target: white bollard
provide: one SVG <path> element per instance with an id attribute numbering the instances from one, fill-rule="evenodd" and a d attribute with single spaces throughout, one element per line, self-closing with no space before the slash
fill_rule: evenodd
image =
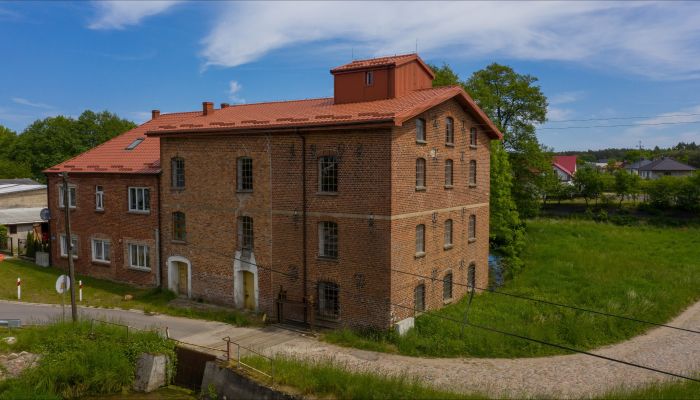
<path id="1" fill-rule="evenodd" d="M 79 300 L 81 303 L 83 298 L 82 293 L 83 284 L 82 286 L 82 280 L 79 280 Z"/>
<path id="2" fill-rule="evenodd" d="M 20 300 L 21 300 L 21 280 L 18 276 L 17 281 L 17 299 Z"/>

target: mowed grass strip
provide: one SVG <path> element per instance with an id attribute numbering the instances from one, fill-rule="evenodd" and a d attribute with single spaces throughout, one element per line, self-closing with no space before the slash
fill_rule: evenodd
<path id="1" fill-rule="evenodd" d="M 172 306 L 168 303 L 176 297 L 171 291 L 158 289 L 138 288 L 129 285 L 78 275 L 76 279 L 83 281 L 83 301 L 78 305 L 106 308 L 138 309 L 147 312 L 154 312 L 178 316 L 219 321 L 241 326 L 259 324 L 258 318 L 252 315 L 242 313 L 237 311 L 218 308 L 209 310 Z M 0 299 L 17 300 L 17 288 L 16 283 L 18 276 L 22 283 L 21 302 L 60 304 L 63 297 L 55 291 L 55 283 L 58 277 L 66 272 L 60 269 L 51 267 L 45 268 L 37 266 L 29 262 L 17 259 L 6 259 L 0 263 Z M 64 299 L 66 304 L 70 304 L 70 296 L 67 292 Z M 132 295 L 133 299 L 128 301 L 123 300 L 126 294 Z M 78 296 L 78 289 L 76 285 L 76 300 Z"/>
<path id="2" fill-rule="evenodd" d="M 527 245 L 524 256 L 525 268 L 503 287 L 500 291 L 662 323 L 666 322 L 700 299 L 700 232 L 699 228 L 665 228 L 648 226 L 630 227 L 584 221 L 539 219 L 528 222 Z M 528 357 L 561 354 L 566 352 L 552 347 L 460 325 L 438 317 L 463 320 L 467 302 L 463 298 L 459 303 L 417 317 L 416 328 L 403 337 L 387 332 L 343 330 L 324 334 L 325 341 L 347 346 L 417 356 L 455 357 L 460 356 L 489 357 Z M 471 322 L 558 344 L 587 350 L 629 339 L 650 329 L 650 325 L 557 307 L 486 292 L 475 297 L 467 316 Z M 427 291 L 441 291 L 442 281 L 427 282 Z"/>

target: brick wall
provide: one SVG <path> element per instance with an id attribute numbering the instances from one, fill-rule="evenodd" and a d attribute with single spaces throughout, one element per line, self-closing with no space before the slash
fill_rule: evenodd
<path id="1" fill-rule="evenodd" d="M 155 286 L 158 266 L 156 239 L 156 230 L 158 226 L 158 177 L 154 175 L 114 174 L 84 174 L 74 173 L 69 175 L 69 185 L 75 185 L 77 197 L 76 208 L 71 209 L 71 226 L 72 234 L 78 237 L 78 255 L 74 262 L 77 273 L 115 281 L 125 282 L 142 286 Z M 58 194 L 62 179 L 55 174 L 48 174 L 48 200 L 51 213 L 50 227 L 51 253 L 53 265 L 68 269 L 68 259 L 60 255 L 60 234 L 64 234 L 64 209 L 59 207 Z M 128 212 L 128 187 L 150 187 L 150 214 L 137 214 Z M 136 243 L 149 245 L 151 271 L 143 271 L 130 268 L 128 264 L 127 243 Z M 110 263 L 92 261 L 92 238 L 111 241 Z M 96 211 L 95 202 L 95 188 L 98 184 L 104 188 L 104 211 Z"/>

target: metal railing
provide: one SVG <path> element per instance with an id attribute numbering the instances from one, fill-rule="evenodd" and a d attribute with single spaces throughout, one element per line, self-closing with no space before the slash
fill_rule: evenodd
<path id="1" fill-rule="evenodd" d="M 245 347 L 238 343 L 233 341 L 228 336 L 222 339 L 226 342 L 226 360 L 230 362 L 231 360 L 231 346 L 236 345 L 236 369 L 246 368 L 270 379 L 270 385 L 274 384 L 274 359 L 247 347 Z M 241 357 L 241 349 L 245 352 L 251 353 L 269 361 L 270 365 L 270 372 L 269 374 L 244 362 Z"/>

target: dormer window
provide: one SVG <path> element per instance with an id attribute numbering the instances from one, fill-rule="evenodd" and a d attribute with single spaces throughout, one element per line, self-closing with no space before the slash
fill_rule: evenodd
<path id="1" fill-rule="evenodd" d="M 373 71 L 368 71 L 366 72 L 365 73 L 365 85 L 368 86 L 372 86 L 373 84 Z"/>

